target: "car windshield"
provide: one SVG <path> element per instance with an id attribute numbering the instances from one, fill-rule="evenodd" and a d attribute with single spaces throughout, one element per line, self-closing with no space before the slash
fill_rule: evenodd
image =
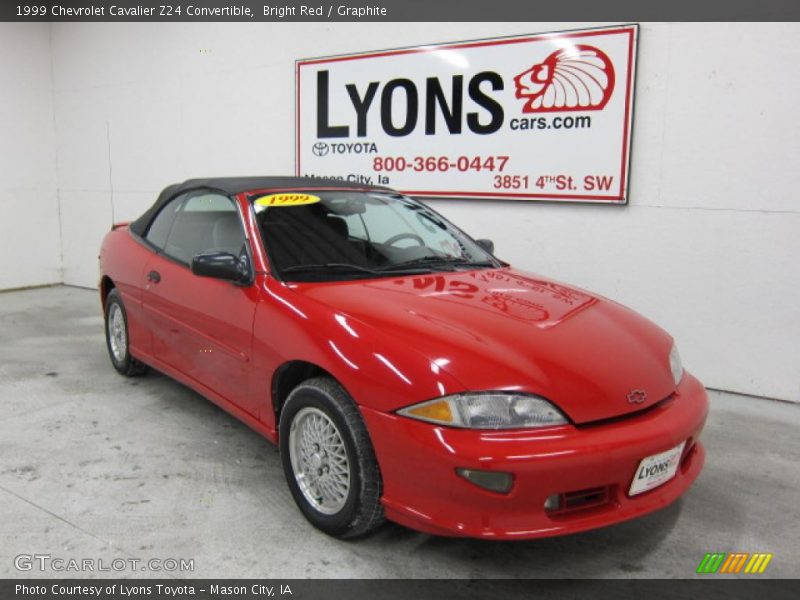
<path id="1" fill-rule="evenodd" d="M 419 273 L 498 267 L 501 263 L 469 237 L 424 204 L 393 192 L 293 190 L 289 192 L 249 194 L 272 266 L 281 279 L 293 281 L 316 281 L 382 277 Z"/>

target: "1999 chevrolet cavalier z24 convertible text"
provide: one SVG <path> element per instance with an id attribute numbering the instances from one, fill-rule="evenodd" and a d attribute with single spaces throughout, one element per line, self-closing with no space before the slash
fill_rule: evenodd
<path id="1" fill-rule="evenodd" d="M 427 206 L 388 189 L 325 180 L 290 178 L 226 178 L 189 181 L 166 188 L 152 208 L 133 223 L 115 225 L 105 238 L 100 255 L 101 289 L 110 359 L 120 374 L 135 375 L 152 366 L 193 388 L 279 445 L 286 479 L 297 504 L 309 521 L 329 534 L 347 538 L 372 530 L 386 518 L 419 530 L 439 534 L 504 539 L 520 539 L 569 533 L 616 523 L 664 507 L 685 492 L 703 468 L 704 450 L 699 440 L 709 407 L 703 385 L 683 369 L 671 336 L 641 316 L 605 298 L 511 268 L 494 257 L 489 240 L 473 240 Z"/>

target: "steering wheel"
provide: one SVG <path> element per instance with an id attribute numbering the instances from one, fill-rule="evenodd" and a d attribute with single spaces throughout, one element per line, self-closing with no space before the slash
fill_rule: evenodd
<path id="1" fill-rule="evenodd" d="M 425 247 L 425 241 L 418 235 L 413 233 L 407 232 L 403 233 L 397 234 L 387 239 L 384 244 L 388 246 L 392 246 L 399 241 L 406 239 L 411 239 L 417 242 L 420 247 Z"/>

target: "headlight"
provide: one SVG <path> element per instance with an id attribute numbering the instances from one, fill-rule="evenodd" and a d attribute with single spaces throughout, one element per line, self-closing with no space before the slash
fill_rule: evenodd
<path id="1" fill-rule="evenodd" d="M 530 428 L 560 425 L 568 422 L 565 416 L 553 404 L 537 396 L 497 392 L 495 393 L 467 393 L 451 395 L 417 404 L 400 410 L 398 414 L 415 419 L 432 423 L 462 428 L 495 430 L 499 429 Z"/>
<path id="2" fill-rule="evenodd" d="M 672 345 L 669 357 L 670 367 L 675 385 L 679 384 L 683 376 L 684 371 L 679 353 L 675 344 Z"/>

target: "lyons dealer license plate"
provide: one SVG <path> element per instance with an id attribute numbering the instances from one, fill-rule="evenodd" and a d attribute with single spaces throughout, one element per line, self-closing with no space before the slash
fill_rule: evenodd
<path id="1" fill-rule="evenodd" d="M 685 441 L 677 446 L 667 451 L 644 458 L 639 464 L 634 476 L 629 492 L 630 497 L 653 489 L 672 479 L 676 473 L 685 443 Z"/>

